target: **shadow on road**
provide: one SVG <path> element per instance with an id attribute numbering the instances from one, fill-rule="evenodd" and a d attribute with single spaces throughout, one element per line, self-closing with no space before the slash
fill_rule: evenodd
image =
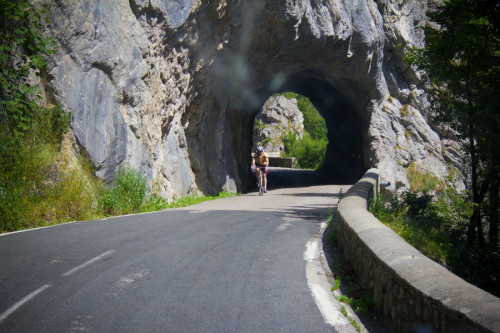
<path id="1" fill-rule="evenodd" d="M 270 167 L 267 177 L 268 177 L 268 189 L 270 190 L 282 188 L 303 187 L 322 185 L 334 184 L 332 177 L 327 174 L 318 171 L 286 168 Z"/>

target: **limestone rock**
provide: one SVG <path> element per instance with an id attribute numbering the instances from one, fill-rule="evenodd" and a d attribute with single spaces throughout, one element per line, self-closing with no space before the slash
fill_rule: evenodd
<path id="1" fill-rule="evenodd" d="M 295 1 L 233 0 L 200 1 L 196 0 L 155 0 L 107 1 L 73 0 L 60 1 L 32 0 L 52 8 L 51 20 L 45 34 L 55 37 L 58 47 L 57 54 L 52 57 L 44 91 L 72 114 L 71 125 L 77 142 L 89 155 L 97 168 L 97 175 L 111 181 L 118 167 L 126 163 L 146 175 L 150 188 L 155 188 L 168 198 L 198 192 L 211 193 L 227 190 L 244 190 L 251 180 L 249 169 L 255 117 L 270 95 L 291 88 L 310 98 L 324 116 L 329 132 L 326 169 L 338 176 L 338 182 L 353 183 L 370 167 L 379 167 L 382 177 L 392 182 L 392 191 L 408 188 L 406 169 L 410 163 L 444 178 L 455 168 L 464 175 L 459 143 L 447 131 L 432 124 L 433 113 L 426 99 L 425 87 L 420 85 L 420 74 L 404 62 L 399 44 L 421 45 L 423 37 L 416 28 L 426 22 L 425 12 L 434 0 L 379 0 L 375 1 L 299 0 Z"/>
<path id="2" fill-rule="evenodd" d="M 303 122 L 304 120 L 302 112 L 297 108 L 297 102 L 295 98 L 287 99 L 282 96 L 271 96 L 266 102 L 255 118 L 254 136 L 253 140 L 254 144 L 262 144 L 266 152 L 272 156 L 279 157 L 284 148 L 283 140 L 283 136 L 292 131 L 296 134 L 298 138 L 302 138 L 304 130 Z M 254 146 L 252 150 L 256 148 Z"/>

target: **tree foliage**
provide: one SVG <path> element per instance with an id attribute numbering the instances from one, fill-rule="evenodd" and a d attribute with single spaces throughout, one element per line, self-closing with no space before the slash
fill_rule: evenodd
<path id="1" fill-rule="evenodd" d="M 327 129 L 325 120 L 307 97 L 296 93 L 291 92 L 287 92 L 282 95 L 288 99 L 295 98 L 297 101 L 297 107 L 302 113 L 304 117 L 304 130 L 314 139 L 327 139 Z"/>
<path id="2" fill-rule="evenodd" d="M 304 119 L 304 134 L 303 138 L 298 138 L 295 132 L 285 132 L 282 139 L 284 144 L 284 156 L 297 157 L 298 167 L 304 169 L 317 169 L 322 166 L 325 158 L 328 143 L 326 122 L 319 112 L 307 97 L 293 92 L 286 92 L 281 95 L 288 99 L 295 98 L 297 101 L 297 108 L 302 112 Z"/>
<path id="3" fill-rule="evenodd" d="M 443 5 L 428 14 L 431 21 L 425 28 L 425 48 L 408 48 L 406 58 L 411 63 L 424 71 L 424 81 L 430 85 L 430 98 L 436 112 L 436 121 L 448 125 L 457 132 L 465 143 L 464 150 L 469 158 L 471 198 L 475 206 L 468 229 L 468 242 L 471 246 L 475 241 L 484 246 L 483 224 L 484 218 L 489 221 L 489 242 L 494 247 L 498 247 L 498 209 L 500 153 L 499 149 L 500 135 L 500 98 L 498 91 L 500 80 L 500 6 L 497 0 L 446 0 Z"/>
<path id="4" fill-rule="evenodd" d="M 315 170 L 321 167 L 324 161 L 326 151 L 328 142 L 326 138 L 316 139 L 311 136 L 306 132 L 303 137 L 299 139 L 294 131 L 290 131 L 283 136 L 284 150 L 284 156 L 297 157 L 298 167 L 302 169 L 313 169 Z"/>
<path id="5" fill-rule="evenodd" d="M 49 22 L 46 18 L 47 9 L 37 9 L 27 1 L 18 1 L 0 0 L 0 33 L 2 37 L 0 44 L 0 120 L 3 130 L 7 130 L 17 139 L 32 127 L 37 113 L 41 111 L 35 100 L 41 98 L 40 89 L 36 86 L 31 85 L 26 81 L 31 73 L 40 76 L 40 71 L 47 67 L 45 57 L 54 52 L 52 39 L 43 37 L 41 30 L 44 22 Z"/>
<path id="6" fill-rule="evenodd" d="M 46 57 L 53 53 L 53 41 L 42 34 L 43 25 L 47 23 L 47 9 L 39 9 L 25 0 L 10 1 L 0 0 L 0 166 L 0 226 L 2 230 L 13 230 L 22 227 L 20 220 L 26 220 L 27 202 L 48 202 L 49 197 L 53 192 L 47 190 L 55 174 L 52 170 L 54 153 L 51 145 L 60 142 L 63 132 L 69 127 L 69 115 L 57 106 L 49 109 L 40 106 L 41 90 L 37 85 L 32 83 L 47 67 Z"/>

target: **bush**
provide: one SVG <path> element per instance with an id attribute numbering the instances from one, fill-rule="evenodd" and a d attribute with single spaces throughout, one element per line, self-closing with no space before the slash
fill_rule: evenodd
<path id="1" fill-rule="evenodd" d="M 146 180 L 140 173 L 128 167 L 120 167 L 117 173 L 113 186 L 103 191 L 99 199 L 100 210 L 105 214 L 114 215 L 119 215 L 132 213 L 138 210 L 142 204 L 146 194 L 147 189 Z"/>
<path id="2" fill-rule="evenodd" d="M 322 166 L 325 157 L 328 141 L 325 139 L 314 139 L 306 133 L 302 139 L 298 139 L 295 132 L 292 131 L 287 133 L 283 136 L 284 150 L 283 156 L 296 157 L 298 162 L 298 167 L 302 169 L 317 169 Z"/>
<path id="3" fill-rule="evenodd" d="M 497 296 L 500 296 L 500 283 L 497 279 L 500 274 L 500 257 L 497 250 L 486 247 L 467 247 L 466 242 L 467 227 L 473 209 L 473 205 L 465 193 L 458 193 L 451 188 L 437 193 L 435 197 L 423 192 L 406 192 L 400 197 L 395 197 L 390 200 L 380 195 L 370 205 L 370 211 L 380 220 L 425 255 L 448 268 L 455 274 L 469 282 Z"/>
<path id="4" fill-rule="evenodd" d="M 282 94 L 285 98 L 290 99 L 295 98 L 297 101 L 297 107 L 302 113 L 304 117 L 304 129 L 313 139 L 322 140 L 327 138 L 327 129 L 325 120 L 307 97 L 296 93 L 290 92 L 286 92 Z"/>
<path id="5" fill-rule="evenodd" d="M 61 160 L 61 154 L 57 146 L 40 142 L 41 136 L 34 140 L 26 140 L 16 156 L 11 159 L 11 164 L 0 181 L 0 231 L 3 232 L 43 226 L 64 221 L 82 219 L 92 210 L 97 193 L 88 172 L 76 167 L 71 168 Z"/>

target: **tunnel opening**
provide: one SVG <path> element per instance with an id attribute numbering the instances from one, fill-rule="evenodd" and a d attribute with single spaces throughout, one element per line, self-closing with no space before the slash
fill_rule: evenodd
<path id="1" fill-rule="evenodd" d="M 322 166 L 326 155 L 327 139 L 327 130 L 325 120 L 306 96 L 289 91 L 284 93 L 274 94 L 268 98 L 254 119 L 253 144 L 252 151 L 258 146 L 262 146 L 270 158 L 271 166 L 292 167 L 300 169 L 316 170 Z"/>
<path id="2" fill-rule="evenodd" d="M 317 172 L 324 183 L 347 184 L 352 184 L 361 178 L 365 170 L 365 163 L 363 157 L 363 122 L 358 111 L 345 95 L 335 89 L 325 80 L 300 74 L 288 77 L 282 84 L 267 87 L 258 92 L 261 107 L 269 97 L 276 93 L 293 92 L 307 97 L 313 104 L 325 120 L 328 133 L 328 144 L 323 165 Z M 249 125 L 248 133 L 252 139 L 253 127 L 253 122 Z M 252 119 L 256 116 L 259 110 L 255 110 Z"/>

